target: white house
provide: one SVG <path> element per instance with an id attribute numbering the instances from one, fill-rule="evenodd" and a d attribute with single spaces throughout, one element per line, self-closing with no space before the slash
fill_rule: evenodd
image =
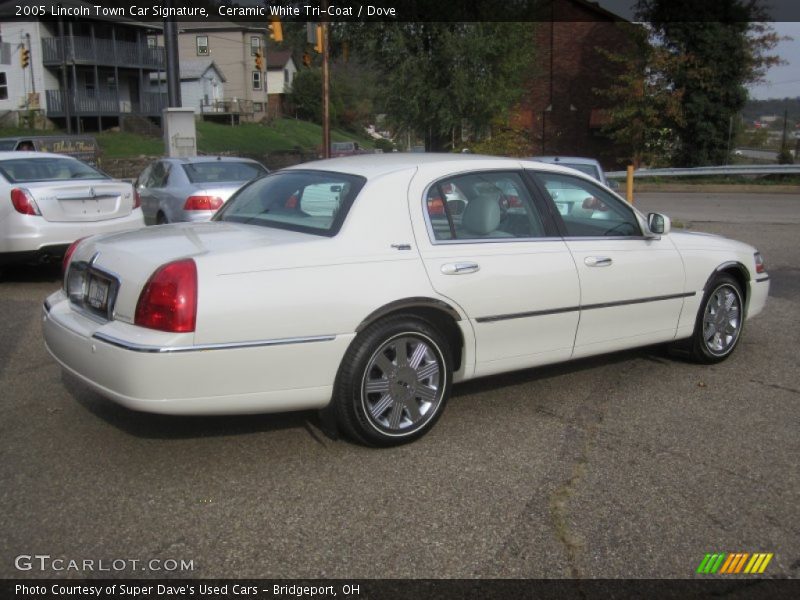
<path id="1" fill-rule="evenodd" d="M 42 39 L 44 32 L 40 22 L 0 22 L 0 117 L 11 118 L 10 124 L 16 125 L 18 117 L 22 114 L 27 114 L 28 110 L 42 110 L 46 108 L 44 95 L 46 89 L 59 87 L 58 78 L 42 66 Z M 28 67 L 23 68 L 21 62 L 23 49 L 30 50 Z"/>
<path id="2" fill-rule="evenodd" d="M 182 60 L 179 67 L 180 73 L 181 101 L 182 106 L 186 108 L 193 108 L 196 114 L 218 112 L 222 110 L 222 103 L 224 96 L 224 84 L 226 80 L 223 73 L 211 58 L 203 59 Z M 166 73 L 153 73 L 150 77 L 151 91 L 166 91 Z"/>
<path id="3" fill-rule="evenodd" d="M 268 113 L 270 117 L 282 117 L 285 100 L 285 95 L 290 91 L 292 82 L 297 71 L 297 67 L 292 57 L 291 51 L 267 51 L 266 60 L 267 74 L 266 78 L 268 98 Z"/>

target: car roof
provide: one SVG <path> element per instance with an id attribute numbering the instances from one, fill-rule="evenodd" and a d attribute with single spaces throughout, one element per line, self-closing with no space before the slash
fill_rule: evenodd
<path id="1" fill-rule="evenodd" d="M 188 164 L 206 162 L 247 162 L 261 164 L 252 159 L 242 157 L 230 156 L 213 156 L 201 155 L 203 156 L 181 157 L 165 157 L 158 160 L 165 160 L 177 163 Z"/>
<path id="2" fill-rule="evenodd" d="M 371 179 L 402 170 L 439 165 L 446 167 L 457 163 L 467 167 L 471 164 L 478 169 L 518 169 L 522 166 L 541 168 L 546 165 L 547 169 L 554 172 L 575 173 L 572 169 L 544 163 L 536 163 L 529 159 L 455 153 L 393 153 L 367 154 L 320 160 L 291 166 L 285 170 L 319 170 L 348 173 L 365 177 Z"/>
<path id="3" fill-rule="evenodd" d="M 72 160 L 80 160 L 72 156 L 63 154 L 33 151 L 21 151 L 17 150 L 15 151 L 0 151 L 0 160 L 28 158 L 38 159 L 45 158 L 64 158 Z"/>
<path id="4" fill-rule="evenodd" d="M 580 164 L 596 166 L 600 167 L 600 163 L 595 159 L 584 157 L 562 156 L 557 156 L 537 156 L 531 157 L 527 160 L 532 160 L 542 162 L 555 164 L 562 163 Z"/>

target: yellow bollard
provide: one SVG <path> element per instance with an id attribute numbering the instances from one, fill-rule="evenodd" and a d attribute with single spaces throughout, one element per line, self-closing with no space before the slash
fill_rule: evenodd
<path id="1" fill-rule="evenodd" d="M 631 165 L 627 166 L 626 191 L 626 198 L 629 203 L 633 204 L 634 200 L 633 195 L 633 181 L 634 167 Z"/>

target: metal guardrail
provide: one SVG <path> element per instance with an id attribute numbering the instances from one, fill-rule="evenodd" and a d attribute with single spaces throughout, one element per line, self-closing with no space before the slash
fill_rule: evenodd
<path id="1" fill-rule="evenodd" d="M 800 163 L 790 165 L 737 165 L 685 168 L 639 169 L 634 171 L 634 178 L 657 177 L 698 176 L 721 175 L 756 175 L 779 174 L 800 174 Z M 626 171 L 605 172 L 608 178 L 626 178 Z"/>

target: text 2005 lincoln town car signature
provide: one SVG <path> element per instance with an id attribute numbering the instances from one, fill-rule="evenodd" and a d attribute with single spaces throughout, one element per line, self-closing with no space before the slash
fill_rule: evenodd
<path id="1" fill-rule="evenodd" d="M 769 283 L 761 256 L 752 246 L 711 235 L 671 232 L 669 218 L 653 213 L 645 217 L 596 181 L 566 168 L 529 161 L 474 156 L 399 154 L 340 158 L 301 165 L 260 178 L 241 189 L 209 223 L 178 224 L 88 238 L 73 245 L 66 256 L 63 289 L 45 300 L 44 331 L 47 347 L 61 365 L 103 395 L 136 410 L 176 414 L 254 413 L 328 407 L 342 429 L 358 441 L 375 445 L 390 445 L 415 439 L 430 429 L 441 414 L 453 383 L 482 376 L 660 342 L 677 342 L 697 361 L 711 363 L 729 357 L 738 343 L 745 318 L 758 314 L 765 305 Z"/>

